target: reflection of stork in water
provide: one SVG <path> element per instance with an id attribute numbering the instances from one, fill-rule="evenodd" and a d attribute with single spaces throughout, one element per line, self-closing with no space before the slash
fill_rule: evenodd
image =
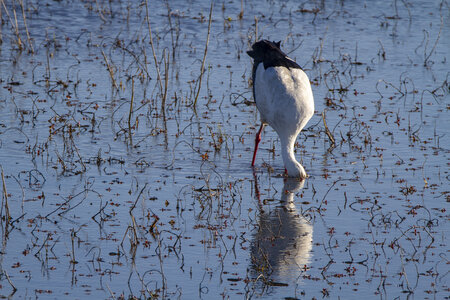
<path id="1" fill-rule="evenodd" d="M 300 181 L 290 178 L 285 181 L 280 205 L 268 213 L 261 210 L 259 220 L 259 227 L 253 238 L 251 249 L 252 268 L 255 273 L 256 277 L 263 276 L 269 282 L 285 283 L 298 277 L 310 261 L 312 245 L 312 236 L 313 228 L 298 212 L 294 203 L 294 194 L 303 187 L 305 181 Z"/>

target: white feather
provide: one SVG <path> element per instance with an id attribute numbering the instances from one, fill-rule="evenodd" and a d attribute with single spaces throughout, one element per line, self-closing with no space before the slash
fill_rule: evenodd
<path id="1" fill-rule="evenodd" d="M 314 111 L 314 101 L 310 83 L 308 77 L 301 69 L 295 68 L 288 68 L 280 66 L 265 69 L 263 63 L 260 63 L 256 69 L 255 80 L 255 99 L 256 105 L 260 113 L 262 122 L 269 125 L 276 131 L 280 138 L 282 149 L 282 157 L 289 176 L 296 177 L 307 177 L 303 168 L 296 160 L 294 156 L 293 149 L 296 138 L 300 132 L 313 115 Z"/>

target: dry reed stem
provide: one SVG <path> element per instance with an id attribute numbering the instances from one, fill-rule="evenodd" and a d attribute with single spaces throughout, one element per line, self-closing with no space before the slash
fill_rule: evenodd
<path id="1" fill-rule="evenodd" d="M 326 118 L 325 111 L 322 112 L 322 117 L 325 129 L 325 131 L 328 137 L 329 138 L 332 145 L 335 145 L 335 140 L 327 125 L 326 120 Z"/>
<path id="2" fill-rule="evenodd" d="M 148 10 L 148 0 L 145 1 L 146 13 L 146 20 L 149 32 L 150 44 L 151 44 L 152 52 L 155 64 L 155 68 L 157 73 L 157 78 L 160 86 L 160 90 L 161 94 L 163 93 L 163 89 L 161 77 L 160 73 L 159 66 L 157 59 L 154 45 L 152 35 L 151 25 L 150 24 Z"/>
<path id="3" fill-rule="evenodd" d="M 198 88 L 194 101 L 194 107 L 195 109 L 196 105 L 201 88 L 202 82 L 203 73 L 204 73 L 205 64 L 207 53 L 209 41 L 210 33 L 212 18 L 213 1 L 211 3 L 209 15 L 208 29 L 204 54 L 201 67 L 201 71 L 199 79 Z"/>
<path id="4" fill-rule="evenodd" d="M 132 140 L 131 123 L 131 119 L 133 110 L 134 96 L 134 77 L 131 78 L 132 82 L 132 88 L 131 95 L 130 106 L 128 118 L 128 126 L 130 142 Z"/>
<path id="5" fill-rule="evenodd" d="M 18 24 L 16 12 L 15 8 L 13 6 L 13 11 L 14 15 L 15 27 L 14 25 L 16 35 L 18 40 L 17 41 L 18 45 L 20 50 L 23 50 L 23 44 L 21 39 L 20 36 Z"/>
<path id="6" fill-rule="evenodd" d="M 114 294 L 107 283 L 106 282 L 106 286 L 111 295 L 112 299 L 114 299 L 115 300 L 116 298 Z"/>
<path id="7" fill-rule="evenodd" d="M 22 48 L 22 44 L 20 36 L 17 25 L 17 22 L 14 22 L 13 21 L 5 4 L 3 0 L 0 0 L 7 16 L 8 16 L 9 21 L 14 30 L 15 35 L 16 33 L 17 39 L 17 43 L 19 46 L 20 51 Z M 15 12 L 14 10 L 14 14 L 15 16 Z M 17 19 L 15 20 L 17 21 Z"/>
<path id="8" fill-rule="evenodd" d="M 2 183 L 3 189 L 3 194 L 5 201 L 4 200 L 5 214 L 5 218 L 6 226 L 7 228 L 11 218 L 10 215 L 10 214 L 8 202 L 8 195 L 6 187 L 3 168 L 4 167 L 0 166 L 1 172 Z M 3 204 L 2 202 L 2 206 L 3 208 Z"/>
<path id="9" fill-rule="evenodd" d="M 103 16 L 102 9 L 101 9 L 97 0 L 95 0 L 96 6 L 97 4 L 97 9 L 100 17 L 102 20 L 102 21 L 106 23 L 107 21 L 105 17 Z"/>
<path id="10" fill-rule="evenodd" d="M 131 218 L 132 222 L 132 226 L 131 227 L 133 231 L 133 239 L 131 243 L 132 247 L 136 247 L 139 243 L 137 235 L 137 225 L 134 217 L 133 214 L 130 213 Z"/>
<path id="11" fill-rule="evenodd" d="M 49 52 L 49 48 L 47 48 L 46 51 L 46 68 L 47 74 L 46 83 L 46 87 L 49 88 L 50 84 L 51 72 L 50 63 Z"/>
<path id="12" fill-rule="evenodd" d="M 238 20 L 239 19 L 241 20 L 243 17 L 244 13 L 243 0 L 241 0 L 241 10 L 238 16 Z"/>
<path id="13" fill-rule="evenodd" d="M 167 96 L 168 86 L 168 81 L 169 75 L 168 77 L 170 59 L 170 55 L 168 52 L 166 57 L 166 51 L 165 49 L 163 53 L 164 61 L 164 72 L 165 70 L 164 79 L 164 90 L 162 98 L 161 109 L 161 110 L 165 116 L 165 104 Z"/>
<path id="14" fill-rule="evenodd" d="M 86 172 L 87 169 L 79 152 L 78 148 L 77 148 L 73 139 L 73 138 L 72 134 L 70 137 L 72 142 L 72 145 L 75 150 L 80 161 L 80 163 L 83 169 L 83 173 Z"/>
<path id="15" fill-rule="evenodd" d="M 21 7 L 22 13 L 22 15 L 26 32 L 27 38 L 28 43 L 30 48 L 31 53 L 34 54 L 34 49 L 31 40 L 27 24 L 26 20 L 25 11 L 23 3 L 23 0 L 19 0 L 19 3 Z"/>
<path id="16" fill-rule="evenodd" d="M 6 278 L 7 278 L 8 283 L 10 284 L 13 289 L 13 295 L 17 290 L 17 289 L 12 282 L 9 276 L 6 271 L 7 270 L 3 270 L 3 274 L 4 273 Z"/>
<path id="17" fill-rule="evenodd" d="M 125 232 L 124 239 L 127 232 L 131 229 L 133 233 L 133 240 L 131 241 L 131 245 L 132 247 L 136 247 L 139 244 L 137 232 L 137 227 L 138 227 L 136 223 L 135 218 L 132 212 L 136 206 L 143 192 L 146 188 L 148 184 L 149 183 L 145 183 L 144 187 L 142 188 L 137 197 L 135 201 L 129 211 L 130 216 L 132 221 L 132 226 L 128 226 L 127 231 Z M 122 244 L 123 244 L 124 238 L 121 243 Z"/>
<path id="18" fill-rule="evenodd" d="M 440 22 L 441 22 L 439 30 L 438 35 L 434 44 L 430 52 L 427 56 L 426 52 L 428 43 L 428 39 L 427 42 L 425 45 L 424 56 L 424 67 L 427 67 L 429 59 L 434 52 L 435 50 L 441 35 L 442 29 L 444 27 L 444 23 L 443 18 L 441 15 Z"/>
<path id="19" fill-rule="evenodd" d="M 101 50 L 104 60 L 107 66 L 108 70 L 110 74 L 111 79 L 115 88 L 118 90 L 120 90 L 119 89 L 114 77 L 114 71 L 109 63 L 109 62 L 103 50 Z"/>
<path id="20" fill-rule="evenodd" d="M 71 245 L 72 249 L 71 258 L 72 256 L 71 262 L 72 264 L 76 264 L 77 262 L 75 258 L 75 247 L 74 245 L 76 233 L 74 229 L 72 229 L 71 232 Z"/>

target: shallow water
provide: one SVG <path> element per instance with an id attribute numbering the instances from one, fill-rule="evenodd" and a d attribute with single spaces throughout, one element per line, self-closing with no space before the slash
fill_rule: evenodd
<path id="1" fill-rule="evenodd" d="M 366 2 L 339 1 L 326 3 L 286 1 L 243 2 L 243 19 L 239 19 L 241 1 L 214 3 L 204 74 L 197 104 L 193 105 L 197 90 L 208 29 L 209 2 L 201 1 L 151 1 L 148 6 L 155 53 L 162 81 L 158 80 L 146 19 L 145 2 L 24 1 L 27 25 L 31 39 L 29 44 L 19 2 L 4 1 L 13 21 L 15 9 L 22 50 L 8 15 L 2 10 L 0 57 L 0 162 L 4 175 L 1 213 L 2 245 L 0 252 L 0 295 L 27 298 L 116 298 L 120 297 L 211 298 L 377 298 L 442 299 L 449 294 L 448 264 L 449 142 L 449 7 L 447 2 L 419 1 Z M 298 139 L 296 154 L 310 176 L 305 182 L 284 181 L 278 138 L 270 127 L 265 128 L 255 170 L 250 167 L 254 137 L 259 123 L 250 88 L 251 61 L 245 52 L 259 38 L 282 41 L 282 48 L 303 67 L 313 84 L 316 113 Z M 336 145 L 331 144 L 322 119 L 323 110 Z"/>

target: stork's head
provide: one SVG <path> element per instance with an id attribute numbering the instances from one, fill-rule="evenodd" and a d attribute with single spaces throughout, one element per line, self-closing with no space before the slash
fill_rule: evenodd
<path id="1" fill-rule="evenodd" d="M 252 45 L 252 50 L 247 51 L 247 54 L 255 60 L 255 62 L 259 62 L 264 61 L 267 57 L 281 52 L 280 47 L 280 45 L 281 41 L 277 42 L 273 41 L 274 42 L 271 42 L 267 40 L 260 40 Z"/>

